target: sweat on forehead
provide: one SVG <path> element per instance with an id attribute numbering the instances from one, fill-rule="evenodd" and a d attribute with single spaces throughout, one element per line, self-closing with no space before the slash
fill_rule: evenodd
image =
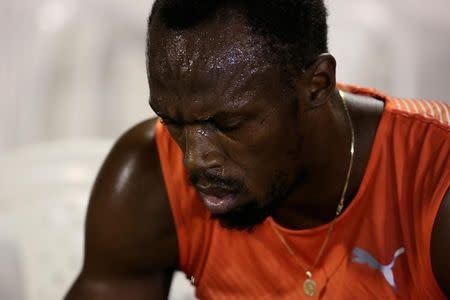
<path id="1" fill-rule="evenodd" d="M 188 31 L 202 25 L 213 24 L 212 20 L 222 17 L 222 22 L 214 22 L 221 26 L 226 27 L 230 26 L 230 19 L 226 19 L 226 14 L 220 13 L 224 11 L 235 16 L 241 16 L 250 29 L 251 37 L 261 37 L 266 47 L 266 57 L 294 76 L 300 74 L 318 55 L 328 52 L 327 41 L 327 11 L 323 0 L 274 0 L 268 1 L 250 0 L 156 0 L 149 19 L 149 33 L 147 37 L 151 41 L 151 29 L 155 24 L 176 30 L 183 30 Z"/>
<path id="2" fill-rule="evenodd" d="M 253 34 L 244 17 L 238 14 L 224 11 L 218 11 L 215 17 L 207 22 L 189 29 L 179 30 L 168 28 L 159 22 L 153 22 L 149 29 L 149 46 L 148 51 L 149 69 L 165 75 L 174 75 L 169 73 L 177 72 L 179 76 L 188 76 L 191 71 L 202 71 L 212 76 L 218 72 L 256 72 L 271 66 L 267 59 L 268 55 L 262 37 Z"/>

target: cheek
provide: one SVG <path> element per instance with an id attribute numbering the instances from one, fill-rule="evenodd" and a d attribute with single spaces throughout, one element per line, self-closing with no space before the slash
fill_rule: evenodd
<path id="1" fill-rule="evenodd" d="M 290 166 L 284 164 L 284 162 L 278 159 L 272 159 L 264 161 L 265 163 L 254 164 L 253 168 L 249 168 L 248 175 L 248 182 L 247 184 L 250 191 L 258 198 L 262 199 L 266 197 L 271 190 L 277 178 L 281 174 L 289 174 L 291 170 L 286 169 Z"/>
<path id="2" fill-rule="evenodd" d="M 280 122 L 274 118 L 266 121 L 263 127 L 256 129 L 243 140 L 238 143 L 231 144 L 229 154 L 230 158 L 243 172 L 243 178 L 250 193 L 256 197 L 261 198 L 265 197 L 270 190 L 277 176 L 282 173 L 289 176 L 294 174 L 298 166 L 299 154 L 299 139 L 292 128 L 287 122 Z"/>

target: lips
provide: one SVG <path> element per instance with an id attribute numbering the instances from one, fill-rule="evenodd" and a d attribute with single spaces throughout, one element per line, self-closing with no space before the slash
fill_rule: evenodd
<path id="1" fill-rule="evenodd" d="M 204 188 L 200 187 L 196 187 L 200 195 L 203 200 L 204 204 L 210 211 L 214 215 L 219 215 L 224 214 L 228 212 L 237 206 L 237 193 L 233 191 L 221 188 L 211 187 Z"/>

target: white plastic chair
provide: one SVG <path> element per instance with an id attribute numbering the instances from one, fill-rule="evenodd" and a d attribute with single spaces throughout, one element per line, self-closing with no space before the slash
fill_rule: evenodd
<path id="1" fill-rule="evenodd" d="M 80 270 L 82 259 L 84 220 L 90 189 L 101 164 L 112 144 L 111 140 L 76 140 L 37 145 L 8 154 L 0 158 L 0 300 L 49 300 L 62 298 Z M 193 290 L 188 281 L 177 273 L 170 296 L 170 300 L 194 300 Z"/>

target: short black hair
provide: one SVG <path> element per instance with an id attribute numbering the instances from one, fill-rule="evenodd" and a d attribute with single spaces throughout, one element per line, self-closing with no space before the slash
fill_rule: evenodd
<path id="1" fill-rule="evenodd" d="M 219 9 L 226 9 L 235 10 L 243 14 L 253 31 L 263 37 L 269 49 L 279 63 L 288 70 L 296 73 L 304 69 L 319 54 L 328 52 L 328 39 L 327 10 L 323 0 L 193 0 L 156 0 L 148 22 L 149 27 L 156 14 L 159 21 L 168 28 L 176 30 L 184 30 L 192 28 L 199 24 L 204 23 L 214 16 Z"/>

